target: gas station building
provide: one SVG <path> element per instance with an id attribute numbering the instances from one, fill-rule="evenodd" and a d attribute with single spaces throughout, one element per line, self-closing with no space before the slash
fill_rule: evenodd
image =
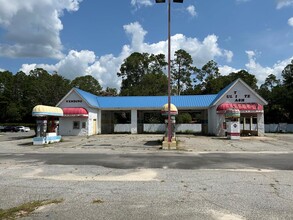
<path id="1" fill-rule="evenodd" d="M 138 134 L 145 133 L 153 133 L 162 132 L 165 128 L 164 124 L 156 122 L 150 123 L 152 115 L 159 114 L 162 108 L 167 102 L 167 96 L 125 96 L 107 97 L 97 96 L 74 87 L 62 98 L 56 106 L 63 110 L 63 116 L 59 118 L 59 135 L 84 136 L 99 134 L 124 133 Z M 268 103 L 260 96 L 241 79 L 237 79 L 217 94 L 205 95 L 193 95 L 171 96 L 171 103 L 177 107 L 179 114 L 184 112 L 192 114 L 192 122 L 183 128 L 177 125 L 176 130 L 180 129 L 194 133 L 200 133 L 204 135 L 213 135 L 222 137 L 227 135 L 227 124 L 228 120 L 225 113 L 230 109 L 236 109 L 240 111 L 240 115 L 239 122 L 241 135 L 252 135 L 263 136 L 264 132 L 264 113 L 263 106 Z"/>

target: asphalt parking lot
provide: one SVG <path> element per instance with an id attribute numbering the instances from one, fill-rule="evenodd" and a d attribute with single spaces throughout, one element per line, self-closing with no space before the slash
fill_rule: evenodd
<path id="1" fill-rule="evenodd" d="M 22 219 L 211 219 L 215 220 L 240 219 L 293 219 L 293 173 L 289 166 L 283 170 L 277 166 L 288 165 L 292 161 L 293 145 L 293 134 L 269 134 L 264 137 L 246 137 L 237 142 L 221 138 L 183 135 L 179 136 L 179 150 L 173 151 L 160 150 L 160 135 L 100 135 L 89 137 L 64 137 L 61 143 L 39 146 L 32 146 L 32 140 L 33 130 L 29 133 L 0 133 L 0 208 L 5 210 L 31 201 L 49 199 L 62 199 L 63 203 L 42 206 Z M 195 164 L 199 161 L 203 164 L 199 167 L 195 166 L 191 168 L 177 168 L 181 163 Z M 263 161 L 267 162 L 266 166 L 260 167 Z M 244 163 L 242 159 L 250 161 Z"/>

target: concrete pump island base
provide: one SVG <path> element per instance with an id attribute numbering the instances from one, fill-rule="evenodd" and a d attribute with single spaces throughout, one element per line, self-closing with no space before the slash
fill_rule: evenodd
<path id="1" fill-rule="evenodd" d="M 74 87 L 62 98 L 56 106 L 63 111 L 63 115 L 59 115 L 58 135 L 67 136 L 89 136 L 97 134 L 164 134 L 168 136 L 166 133 L 166 123 L 160 120 L 163 106 L 165 116 L 168 111 L 168 107 L 164 106 L 167 100 L 167 96 L 125 96 L 107 97 L 97 96 Z M 205 95 L 193 95 L 171 96 L 171 103 L 176 109 L 176 114 L 171 109 L 172 133 L 172 141 L 163 142 L 163 147 L 167 149 L 175 147 L 176 140 L 175 133 L 196 133 L 221 137 L 229 136 L 232 140 L 241 135 L 264 136 L 264 115 L 263 106 L 268 103 L 261 97 L 241 79 L 238 79 L 231 83 L 217 94 Z M 186 114 L 191 116 L 191 121 L 187 123 L 175 123 L 175 115 Z M 238 112 L 237 118 L 228 116 L 231 109 Z"/>

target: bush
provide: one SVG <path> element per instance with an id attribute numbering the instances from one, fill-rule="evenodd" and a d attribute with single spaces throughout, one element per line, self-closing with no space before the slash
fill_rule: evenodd
<path id="1" fill-rule="evenodd" d="M 184 124 L 184 123 L 186 124 L 191 123 L 192 119 L 191 115 L 188 113 L 182 113 L 178 115 L 176 121 L 178 124 Z"/>

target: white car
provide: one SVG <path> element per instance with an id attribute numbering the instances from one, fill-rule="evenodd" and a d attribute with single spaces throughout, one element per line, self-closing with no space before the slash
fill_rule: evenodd
<path id="1" fill-rule="evenodd" d="M 27 132 L 31 130 L 29 129 L 31 128 L 22 126 L 18 126 L 16 127 L 20 130 L 18 131 L 25 132 Z"/>

